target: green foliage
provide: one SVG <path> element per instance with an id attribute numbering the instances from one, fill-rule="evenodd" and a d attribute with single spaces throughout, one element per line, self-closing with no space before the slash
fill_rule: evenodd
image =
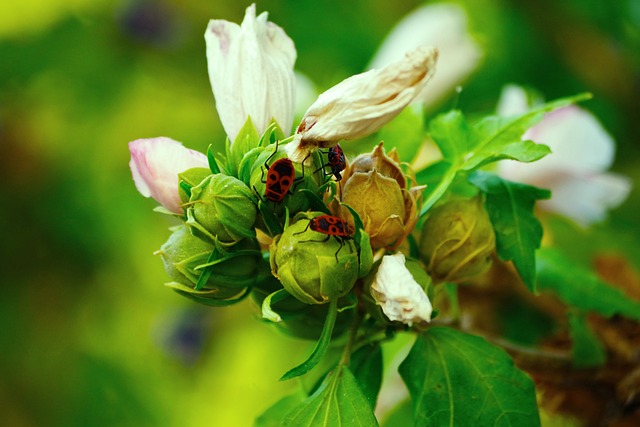
<path id="1" fill-rule="evenodd" d="M 307 397 L 305 393 L 300 389 L 298 392 L 284 397 L 269 408 L 255 420 L 254 427 L 278 427 L 282 426 L 284 417 L 296 407 L 300 405 Z"/>
<path id="2" fill-rule="evenodd" d="M 349 369 L 345 365 L 340 365 L 329 374 L 318 389 L 307 399 L 292 410 L 285 418 L 282 425 L 300 427 L 325 426 L 347 426 L 362 427 L 377 426 L 378 424 L 369 402 L 361 390 L 356 379 Z"/>
<path id="3" fill-rule="evenodd" d="M 603 316 L 608 317 L 618 314 L 640 321 L 640 302 L 632 299 L 619 290 L 600 279 L 588 269 L 574 262 L 558 251 L 550 248 L 544 248 L 538 251 L 537 260 L 537 274 L 538 280 L 537 284 L 540 291 L 550 291 L 554 293 L 567 304 L 584 311 L 593 311 Z"/>
<path id="4" fill-rule="evenodd" d="M 352 354 L 349 367 L 357 381 L 363 394 L 366 398 L 370 405 L 372 410 L 375 409 L 378 395 L 382 383 L 383 367 L 383 357 L 380 343 L 376 342 L 369 344 L 365 344 Z"/>
<path id="5" fill-rule="evenodd" d="M 601 366 L 606 362 L 606 354 L 602 344 L 591 329 L 584 314 L 576 312 L 571 312 L 568 314 L 569 320 L 569 330 L 572 343 L 572 354 L 574 365 L 579 368 L 585 368 Z"/>
<path id="6" fill-rule="evenodd" d="M 247 120 L 239 132 L 232 144 L 228 141 L 226 151 L 227 156 L 226 167 L 227 173 L 231 176 L 238 177 L 238 168 L 245 154 L 254 148 L 258 147 L 260 140 L 260 136 L 257 132 L 250 117 L 248 117 Z"/>
<path id="7" fill-rule="evenodd" d="M 444 195 L 458 174 L 466 175 L 484 165 L 503 159 L 511 159 L 523 162 L 530 162 L 540 159 L 550 152 L 547 146 L 520 139 L 525 131 L 542 119 L 544 113 L 589 98 L 590 94 L 582 94 L 572 97 L 564 98 L 544 104 L 520 115 L 509 117 L 488 116 L 472 124 L 468 123 L 462 112 L 455 110 L 439 115 L 429 123 L 429 133 L 440 149 L 444 159 L 438 162 L 437 170 L 439 177 L 436 184 L 427 188 L 421 212 L 423 216 Z M 435 170 L 433 170 L 429 174 L 433 179 Z"/>
<path id="8" fill-rule="evenodd" d="M 434 327 L 418 337 L 408 356 L 400 366 L 399 371 L 408 388 L 412 399 L 415 424 L 421 426 L 454 426 L 463 425 L 476 426 L 493 425 L 508 426 L 515 425 L 524 427 L 540 425 L 533 381 L 523 372 L 516 368 L 507 353 L 482 338 L 443 327 Z"/>
<path id="9" fill-rule="evenodd" d="M 329 310 L 325 320 L 324 326 L 320 337 L 310 356 L 306 361 L 286 372 L 280 379 L 282 381 L 291 379 L 305 374 L 315 367 L 322 359 L 326 352 L 330 342 L 338 311 L 337 309 L 338 299 L 334 299 L 329 302 Z"/>
<path id="10" fill-rule="evenodd" d="M 523 184 L 511 182 L 489 173 L 478 171 L 469 176 L 469 180 L 486 194 L 486 200 L 485 204 L 496 233 L 496 245 L 498 254 L 501 259 L 513 262 L 524 283 L 531 291 L 535 293 L 535 250 L 540 247 L 543 231 L 541 224 L 534 215 L 533 211 L 536 200 L 549 198 L 552 194 L 547 190 L 541 189 Z"/>

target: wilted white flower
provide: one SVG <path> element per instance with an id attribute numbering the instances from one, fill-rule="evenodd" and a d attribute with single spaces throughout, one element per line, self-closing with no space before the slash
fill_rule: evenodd
<path id="1" fill-rule="evenodd" d="M 405 257 L 401 252 L 393 255 L 387 255 L 383 257 L 371 287 L 371 292 L 378 305 L 380 305 L 385 315 L 392 321 L 399 321 L 411 325 L 415 322 L 426 321 L 431 321 L 432 307 L 431 302 L 422 288 L 415 280 L 405 265 Z"/>
<path id="2" fill-rule="evenodd" d="M 476 42 L 470 36 L 467 29 L 467 18 L 464 9 L 454 3 L 436 3 L 419 7 L 400 21 L 383 42 L 370 64 L 369 68 L 377 68 L 385 66 L 401 58 L 404 53 L 421 45 L 429 45 L 434 46 L 439 50 L 438 69 L 430 84 L 421 91 L 415 100 L 429 105 L 434 104 L 450 92 L 474 71 L 478 65 L 482 56 L 482 51 Z"/>
<path id="3" fill-rule="evenodd" d="M 139 139 L 128 143 L 131 156 L 130 167 L 135 185 L 139 192 L 146 197 L 152 197 L 168 210 L 178 214 L 182 213 L 181 202 L 178 191 L 178 174 L 188 169 L 196 167 L 208 168 L 208 162 L 206 156 L 199 152 L 185 148 L 181 143 L 166 137 L 159 137 L 147 139 Z"/>
<path id="4" fill-rule="evenodd" d="M 366 136 L 378 130 L 401 112 L 425 86 L 433 74 L 438 56 L 438 50 L 432 47 L 423 46 L 408 53 L 399 61 L 380 69 L 371 70 L 348 78 L 321 94 L 307 111 L 288 150 L 290 157 L 297 161 L 303 159 L 309 151 L 319 147 L 324 148 L 332 146 L 344 139 L 348 140 Z"/>
<path id="5" fill-rule="evenodd" d="M 584 226 L 605 219 L 607 210 L 616 207 L 625 200 L 631 190 L 631 181 L 626 177 L 611 173 L 606 173 L 613 163 L 615 151 L 615 142 L 593 115 L 577 106 L 567 106 L 546 114 L 540 122 L 525 133 L 522 138 L 550 146 L 552 153 L 540 160 L 532 163 L 523 163 L 507 160 L 498 163 L 498 174 L 507 179 L 552 190 L 552 199 L 538 202 L 541 208 L 564 215 Z M 498 114 L 506 116 L 525 112 L 528 108 L 526 93 L 522 88 L 511 85 L 504 88 L 499 104 Z"/>
<path id="6" fill-rule="evenodd" d="M 247 8 L 244 19 L 241 26 L 225 20 L 210 20 L 205 35 L 209 76 L 221 122 L 229 139 L 233 141 L 249 116 L 259 134 L 263 133 L 272 119 L 276 120 L 286 135 L 290 133 L 293 121 L 295 81 L 293 70 L 296 57 L 296 51 L 293 42 L 279 26 L 267 21 L 266 11 L 256 17 L 256 9 L 254 4 Z"/>

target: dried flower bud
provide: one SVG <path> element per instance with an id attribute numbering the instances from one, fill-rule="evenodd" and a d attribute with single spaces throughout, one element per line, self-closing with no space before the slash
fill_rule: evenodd
<path id="1" fill-rule="evenodd" d="M 187 211 L 187 224 L 192 227 L 193 232 L 212 241 L 227 245 L 231 245 L 245 238 L 255 238 L 254 224 L 256 220 L 257 212 L 251 191 L 244 183 L 236 178 L 222 174 L 214 174 L 206 178 L 197 186 L 191 189 L 190 205 Z"/>
<path id="2" fill-rule="evenodd" d="M 312 230 L 309 223 L 313 219 L 323 214 L 319 212 L 299 213 L 294 219 L 296 221 L 274 239 L 270 247 L 270 260 L 273 275 L 278 278 L 286 290 L 301 301 L 310 304 L 324 304 L 349 292 L 357 280 L 359 271 L 359 260 L 357 248 L 351 239 L 341 239 Z"/>
<path id="3" fill-rule="evenodd" d="M 371 70 L 348 78 L 321 94 L 313 105 L 308 109 L 299 126 L 294 140 L 288 148 L 290 157 L 296 161 L 302 160 L 308 153 L 318 147 L 324 148 L 332 146 L 342 140 L 349 140 L 363 137 L 374 133 L 399 114 L 423 89 L 435 71 L 435 65 L 439 52 L 433 47 L 422 46 L 404 55 L 402 59 L 383 68 Z"/>
<path id="4" fill-rule="evenodd" d="M 175 288 L 187 293 L 189 289 L 193 289 L 194 294 L 202 295 L 206 291 L 206 298 L 219 299 L 226 299 L 234 297 L 255 283 L 256 273 L 261 257 L 257 241 L 250 239 L 245 239 L 225 252 L 217 250 L 215 246 L 192 235 L 187 226 L 180 226 L 173 233 L 167 241 L 156 254 L 161 256 L 166 271 L 173 281 L 186 287 Z M 211 274 L 203 287 L 198 293 L 194 288 L 203 271 L 202 265 L 217 261 L 211 268 Z M 215 251 L 216 256 L 212 259 L 211 254 Z"/>
<path id="5" fill-rule="evenodd" d="M 405 264 L 405 257 L 401 252 L 393 255 L 387 255 L 383 257 L 370 289 L 373 297 L 389 320 L 402 322 L 411 325 L 416 322 L 424 321 L 430 322 L 432 312 L 432 305 L 425 291 L 428 282 L 422 285 L 418 283 Z"/>
<path id="6" fill-rule="evenodd" d="M 482 204 L 482 199 L 478 197 L 474 199 L 462 199 L 450 201 L 433 209 L 425 223 L 422 231 L 420 245 L 420 253 L 427 266 L 427 270 L 435 283 L 444 282 L 463 282 L 486 272 L 492 264 L 491 256 L 495 250 L 495 233 L 490 220 Z"/>
<path id="7" fill-rule="evenodd" d="M 417 220 L 417 203 L 416 199 L 423 187 L 416 187 L 410 190 L 406 190 L 406 180 L 400 166 L 385 153 L 381 142 L 371 153 L 358 156 L 349 166 L 344 174 L 341 195 L 341 201 L 355 209 L 363 222 L 364 228 L 370 237 L 371 244 L 374 249 L 383 248 L 394 250 L 412 230 Z M 343 218 L 349 221 L 353 221 L 350 215 L 345 209 L 337 208 Z"/>

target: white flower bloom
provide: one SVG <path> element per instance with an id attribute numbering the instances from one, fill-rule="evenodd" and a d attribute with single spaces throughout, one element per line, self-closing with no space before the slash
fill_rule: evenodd
<path id="1" fill-rule="evenodd" d="M 476 69 L 482 57 L 482 51 L 476 42 L 469 35 L 467 29 L 467 18 L 464 9 L 454 3 L 438 3 L 421 6 L 400 21 L 383 42 L 370 64 L 369 68 L 378 68 L 389 64 L 399 59 L 404 53 L 421 45 L 429 45 L 434 46 L 439 50 L 438 69 L 431 82 L 417 97 L 416 101 L 423 102 L 428 105 L 432 105 L 436 103 L 449 93 Z"/>
<path id="2" fill-rule="evenodd" d="M 293 68 L 296 57 L 296 51 L 293 42 L 279 26 L 267 21 L 266 11 L 256 17 L 255 3 L 247 8 L 244 19 L 241 26 L 224 20 L 210 20 L 205 35 L 209 76 L 221 122 L 230 140 L 233 141 L 249 116 L 260 135 L 263 133 L 271 120 L 275 119 L 286 135 L 290 134 L 293 120 L 295 83 Z"/>
<path id="3" fill-rule="evenodd" d="M 129 143 L 129 149 L 131 154 L 130 167 L 135 185 L 139 192 L 146 197 L 152 197 L 167 209 L 178 214 L 182 213 L 181 202 L 178 191 L 178 174 L 188 169 L 196 167 L 208 168 L 208 162 L 206 156 L 199 152 L 185 148 L 181 143 L 166 137 L 158 137 L 147 139 L 139 139 Z"/>
<path id="4" fill-rule="evenodd" d="M 387 255 L 383 257 L 371 287 L 371 292 L 378 305 L 380 305 L 385 315 L 392 321 L 399 321 L 411 325 L 415 322 L 426 321 L 431 321 L 432 307 L 431 302 L 422 288 L 415 280 L 405 265 L 405 257 L 401 252 L 393 255 Z"/>
<path id="5" fill-rule="evenodd" d="M 399 61 L 381 69 L 373 70 L 349 77 L 320 95 L 307 111 L 288 150 L 291 159 L 301 161 L 311 149 L 331 147 L 343 139 L 349 140 L 366 136 L 378 130 L 401 112 L 421 91 L 434 73 L 438 54 L 436 48 L 423 46 L 408 53 Z"/>
<path id="6" fill-rule="evenodd" d="M 631 190 L 631 181 L 626 177 L 611 173 L 606 173 L 613 163 L 615 151 L 615 142 L 593 115 L 577 106 L 568 106 L 546 114 L 542 121 L 527 131 L 522 138 L 547 145 L 551 148 L 552 153 L 540 160 L 532 163 L 523 163 L 507 160 L 498 163 L 498 173 L 503 177 L 510 180 L 550 189 L 552 193 L 552 199 L 539 202 L 541 208 L 567 216 L 583 227 L 606 218 L 607 210 L 616 207 L 625 200 Z M 498 113 L 505 116 L 525 112 L 528 108 L 525 91 L 519 87 L 510 85 L 505 88 L 499 103 Z"/>

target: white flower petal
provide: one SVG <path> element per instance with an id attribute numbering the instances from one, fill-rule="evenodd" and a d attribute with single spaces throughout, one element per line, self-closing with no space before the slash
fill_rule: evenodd
<path id="1" fill-rule="evenodd" d="M 458 5 L 450 3 L 439 3 L 426 5 L 418 8 L 400 21 L 384 41 L 370 64 L 370 68 L 380 68 L 400 59 L 404 53 L 422 45 L 430 45 L 435 47 L 439 50 L 438 71 L 432 78 L 432 82 L 419 93 L 415 100 L 430 105 L 435 103 L 450 92 L 475 70 L 482 56 L 482 51 L 467 32 L 467 19 L 465 11 Z"/>
<path id="2" fill-rule="evenodd" d="M 545 169 L 555 168 L 559 169 L 580 171 L 601 172 L 610 168 L 613 162 L 615 149 L 615 142 L 593 115 L 577 106 L 568 106 L 546 114 L 542 121 L 527 131 L 523 137 L 549 146 L 553 153 L 534 164 L 543 165 Z"/>
<path id="3" fill-rule="evenodd" d="M 208 167 L 208 162 L 206 156 L 199 152 L 185 148 L 181 143 L 166 137 L 139 139 L 129 143 L 129 149 L 131 154 L 130 167 L 136 188 L 144 197 L 152 197 L 168 210 L 177 213 L 182 213 L 181 202 L 178 191 L 178 174 L 188 169 L 196 167 Z"/>
<path id="4" fill-rule="evenodd" d="M 256 17 L 255 4 L 248 7 L 241 26 L 224 20 L 211 20 L 205 34 L 209 75 L 219 115 L 226 133 L 232 142 L 249 116 L 260 135 L 272 119 L 276 120 L 286 134 L 290 134 L 293 118 L 295 83 L 293 68 L 296 57 L 295 45 L 280 27 L 268 21 L 266 11 Z"/>
<path id="5" fill-rule="evenodd" d="M 541 201 L 541 208 L 564 215 L 582 226 L 587 226 L 595 222 L 601 221 L 606 218 L 607 211 L 620 205 L 629 195 L 631 188 L 631 180 L 625 177 L 608 173 L 603 174 L 595 174 L 588 176 L 578 176 L 568 174 L 559 179 L 550 186 L 553 190 L 552 199 Z"/>
<path id="6" fill-rule="evenodd" d="M 622 203 L 629 193 L 631 186 L 630 180 L 621 176 L 603 173 L 610 167 L 614 160 L 615 142 L 593 115 L 577 106 L 567 106 L 546 114 L 542 120 L 523 135 L 523 139 L 530 139 L 537 143 L 547 144 L 553 152 L 540 160 L 532 163 L 521 163 L 509 160 L 498 162 L 497 172 L 503 177 L 510 180 L 550 189 L 552 193 L 552 199 L 539 202 L 541 208 L 564 215 L 585 226 L 605 218 L 607 210 L 615 207 Z M 504 115 L 522 113 L 522 104 L 526 104 L 526 93 L 518 87 L 507 87 L 503 91 L 497 112 Z"/>
<path id="7" fill-rule="evenodd" d="M 405 265 L 405 257 L 401 252 L 393 255 L 387 255 L 383 257 L 371 287 L 372 296 L 381 307 L 385 315 L 392 321 L 399 321 L 411 325 L 415 322 L 426 321 L 431 321 L 432 307 L 431 302 L 422 288 L 415 280 Z"/>

